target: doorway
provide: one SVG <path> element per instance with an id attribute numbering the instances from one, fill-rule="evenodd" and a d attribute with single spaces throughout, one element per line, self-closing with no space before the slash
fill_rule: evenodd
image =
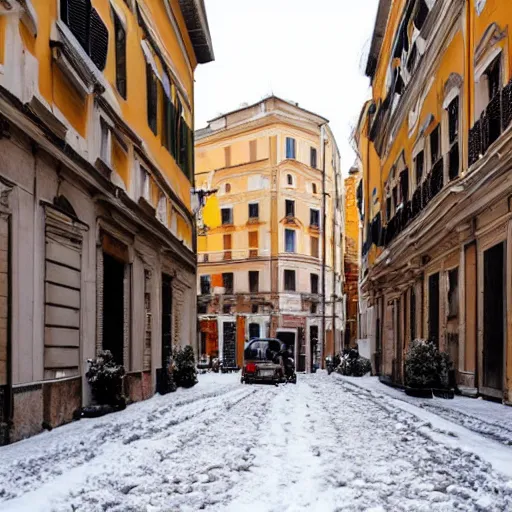
<path id="1" fill-rule="evenodd" d="M 231 367 L 236 367 L 236 322 L 223 322 L 223 358 L 224 366 Z"/>
<path id="2" fill-rule="evenodd" d="M 429 322 L 428 327 L 429 337 L 429 341 L 433 341 L 438 348 L 439 346 L 439 277 L 439 273 L 429 276 L 429 295 L 428 299 L 429 305 L 428 309 L 429 313 Z"/>
<path id="3" fill-rule="evenodd" d="M 292 356 L 295 361 L 296 359 L 296 354 L 295 350 L 296 342 L 296 332 L 282 331 L 278 331 L 276 334 L 276 338 L 283 342 L 288 350 Z"/>
<path id="4" fill-rule="evenodd" d="M 109 350 L 112 354 L 115 362 L 120 365 L 124 365 L 124 330 L 125 326 L 124 317 L 124 284 L 125 264 L 107 253 L 103 253 L 103 343 L 102 341 L 103 350 Z"/>
<path id="5" fill-rule="evenodd" d="M 318 333 L 319 331 L 318 326 L 310 326 L 309 332 L 310 338 L 310 371 L 315 372 L 318 367 L 318 356 L 317 358 L 318 350 Z"/>
<path id="6" fill-rule="evenodd" d="M 260 324 L 256 323 L 250 323 L 249 326 L 249 340 L 253 339 L 254 338 L 260 338 Z"/>
<path id="7" fill-rule="evenodd" d="M 503 376 L 505 329 L 505 302 L 504 295 L 505 259 L 504 242 L 484 251 L 484 274 L 483 335 L 483 383 L 485 387 L 501 391 L 503 387 Z"/>
<path id="8" fill-rule="evenodd" d="M 167 368 L 172 356 L 172 278 L 166 274 L 162 274 L 162 368 Z"/>

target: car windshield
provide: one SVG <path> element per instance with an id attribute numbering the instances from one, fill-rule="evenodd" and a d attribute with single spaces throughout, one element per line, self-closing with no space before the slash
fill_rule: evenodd
<path id="1" fill-rule="evenodd" d="M 280 350 L 280 344 L 278 340 L 254 340 L 249 343 L 244 352 L 244 356 L 246 360 L 250 360 L 271 361 L 279 354 Z"/>

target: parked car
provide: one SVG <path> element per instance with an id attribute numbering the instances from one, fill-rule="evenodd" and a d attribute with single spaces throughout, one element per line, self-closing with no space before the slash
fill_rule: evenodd
<path id="1" fill-rule="evenodd" d="M 244 352 L 244 361 L 241 378 L 241 382 L 246 384 L 259 383 L 270 383 L 277 384 L 285 381 L 285 375 L 284 366 L 282 360 L 279 356 L 285 346 L 280 340 L 272 338 L 257 338 L 251 340 L 248 344 Z"/>

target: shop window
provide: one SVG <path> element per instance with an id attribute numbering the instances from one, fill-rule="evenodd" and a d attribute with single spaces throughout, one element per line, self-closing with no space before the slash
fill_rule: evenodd
<path id="1" fill-rule="evenodd" d="M 295 230 L 289 229 L 285 229 L 285 251 L 289 253 L 295 253 L 296 251 L 296 234 Z"/>
<path id="2" fill-rule="evenodd" d="M 296 280 L 295 271 L 293 270 L 284 270 L 284 287 L 285 291 L 295 291 L 296 289 Z"/>
<path id="3" fill-rule="evenodd" d="M 233 273 L 223 273 L 222 276 L 223 285 L 225 294 L 232 294 L 234 289 L 234 277 Z"/>
<path id="4" fill-rule="evenodd" d="M 231 208 L 222 208 L 221 211 L 221 215 L 222 225 L 232 225 L 233 223 L 233 209 Z"/>
<path id="5" fill-rule="evenodd" d="M 259 271 L 249 271 L 249 288 L 251 293 L 258 293 L 259 291 Z"/>

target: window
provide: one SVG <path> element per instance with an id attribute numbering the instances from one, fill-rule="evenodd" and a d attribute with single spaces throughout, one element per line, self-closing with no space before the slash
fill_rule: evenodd
<path id="1" fill-rule="evenodd" d="M 320 213 L 319 210 L 314 209 L 310 209 L 310 226 L 313 227 L 318 228 L 319 226 Z"/>
<path id="2" fill-rule="evenodd" d="M 395 186 L 392 191 L 393 207 L 396 212 L 396 208 L 398 205 L 398 190 L 396 186 Z"/>
<path id="3" fill-rule="evenodd" d="M 258 250 L 259 244 L 258 235 L 258 231 L 251 231 L 248 233 L 249 239 L 249 258 L 254 258 L 258 257 Z"/>
<path id="4" fill-rule="evenodd" d="M 415 171 L 416 187 L 420 186 L 423 177 L 424 167 L 424 151 L 420 151 L 416 156 L 414 162 L 415 167 Z"/>
<path id="5" fill-rule="evenodd" d="M 167 211 L 167 200 L 166 196 L 162 193 L 161 192 L 160 197 L 157 206 L 156 216 L 159 221 L 165 225 L 167 225 L 168 220 Z"/>
<path id="6" fill-rule="evenodd" d="M 229 304 L 223 304 L 223 314 L 231 314 L 231 305 Z"/>
<path id="7" fill-rule="evenodd" d="M 450 319 L 458 317 L 459 309 L 458 286 L 458 268 L 454 268 L 448 272 L 448 319 Z"/>
<path id="8" fill-rule="evenodd" d="M 501 53 L 490 65 L 485 72 L 487 78 L 488 88 L 488 96 L 490 101 L 498 94 L 501 89 Z"/>
<path id="9" fill-rule="evenodd" d="M 232 246 L 232 235 L 230 234 L 224 234 L 223 236 L 224 256 L 224 260 L 228 260 L 232 259 L 232 250 L 231 252 Z"/>
<path id="10" fill-rule="evenodd" d="M 231 192 L 231 186 L 228 182 L 225 186 L 225 192 L 226 194 Z"/>
<path id="11" fill-rule="evenodd" d="M 198 314 L 207 314 L 207 304 L 205 303 L 199 303 L 198 306 Z M 201 333 L 201 334 L 202 339 L 204 334 L 204 336 L 206 335 L 205 333 Z"/>
<path id="12" fill-rule="evenodd" d="M 318 294 L 319 276 L 316 274 L 310 274 L 311 293 L 314 294 Z"/>
<path id="13" fill-rule="evenodd" d="M 108 30 L 96 10 L 92 8 L 90 0 L 61 0 L 60 5 L 60 14 L 61 20 L 65 23 L 97 68 L 102 71 L 105 69 L 108 49 Z"/>
<path id="14" fill-rule="evenodd" d="M 317 187 L 316 183 L 313 183 L 312 186 L 312 192 L 313 194 L 317 194 Z"/>
<path id="15" fill-rule="evenodd" d="M 259 271 L 249 271 L 249 289 L 251 293 L 258 293 L 259 291 Z"/>
<path id="16" fill-rule="evenodd" d="M 317 152 L 316 148 L 311 147 L 310 150 L 310 166 L 314 168 L 317 168 Z"/>
<path id="17" fill-rule="evenodd" d="M 257 142 L 256 140 L 252 140 L 249 144 L 250 162 L 255 162 L 257 159 Z"/>
<path id="18" fill-rule="evenodd" d="M 296 235 L 295 230 L 289 229 L 285 229 L 285 251 L 290 253 L 294 253 L 296 249 Z"/>
<path id="19" fill-rule="evenodd" d="M 310 310 L 311 314 L 316 314 L 317 312 L 317 303 L 311 303 Z"/>
<path id="20" fill-rule="evenodd" d="M 150 187 L 151 189 L 150 177 L 149 173 L 142 167 L 140 167 L 140 197 L 143 197 L 146 201 L 150 202 Z"/>
<path id="21" fill-rule="evenodd" d="M 155 73 L 151 64 L 146 62 L 146 76 L 147 98 L 147 118 L 148 124 L 150 128 L 155 135 L 157 134 L 157 119 L 158 97 L 158 92 L 157 79 Z"/>
<path id="22" fill-rule="evenodd" d="M 449 149 L 449 176 L 450 180 L 454 179 L 458 176 L 460 163 L 459 152 L 459 98 L 457 95 L 448 106 L 447 110 L 448 114 Z"/>
<path id="23" fill-rule="evenodd" d="M 221 212 L 222 225 L 229 225 L 233 224 L 233 212 L 232 208 L 223 208 L 222 207 Z"/>
<path id="24" fill-rule="evenodd" d="M 260 325 L 257 323 L 250 323 L 249 326 L 249 340 L 257 338 L 260 338 Z"/>
<path id="25" fill-rule="evenodd" d="M 224 148 L 225 163 L 225 167 L 230 167 L 231 165 L 231 147 L 229 146 Z"/>
<path id="26" fill-rule="evenodd" d="M 100 153 L 100 157 L 103 162 L 109 166 L 111 166 L 112 154 L 111 131 L 107 123 L 102 119 L 100 121 L 101 136 Z"/>
<path id="27" fill-rule="evenodd" d="M 440 125 L 438 125 L 432 132 L 430 135 L 430 149 L 431 163 L 433 167 L 441 157 L 440 144 Z"/>
<path id="28" fill-rule="evenodd" d="M 319 258 L 319 238 L 317 237 L 311 237 L 311 256 L 315 258 Z"/>
<path id="29" fill-rule="evenodd" d="M 287 185 L 289 186 L 293 186 L 293 176 L 291 174 L 287 174 Z"/>
<path id="30" fill-rule="evenodd" d="M 211 292 L 211 279 L 210 275 L 203 275 L 201 276 L 200 277 L 200 286 L 201 294 L 204 295 L 209 295 Z"/>
<path id="31" fill-rule="evenodd" d="M 289 159 L 295 159 L 296 157 L 296 142 L 294 138 L 287 137 L 286 140 L 286 158 Z"/>
<path id="32" fill-rule="evenodd" d="M 259 217 L 259 204 L 257 203 L 252 203 L 248 205 L 249 213 L 249 219 L 258 219 Z"/>
<path id="33" fill-rule="evenodd" d="M 285 200 L 285 213 L 286 217 L 295 217 L 295 201 L 291 200 Z"/>
<path id="34" fill-rule="evenodd" d="M 234 283 L 233 273 L 223 273 L 222 276 L 223 285 L 225 294 L 232 294 L 233 292 L 233 281 Z"/>
<path id="35" fill-rule="evenodd" d="M 114 19 L 115 41 L 116 74 L 116 86 L 119 93 L 125 100 L 127 97 L 126 64 L 126 32 L 124 27 L 116 13 L 113 13 Z"/>
<path id="36" fill-rule="evenodd" d="M 386 200 L 386 218 L 388 222 L 391 218 L 392 210 L 391 197 L 387 197 Z"/>
<path id="37" fill-rule="evenodd" d="M 285 291 L 294 291 L 296 290 L 296 286 L 295 271 L 293 270 L 284 270 L 284 287 Z"/>
<path id="38" fill-rule="evenodd" d="M 409 171 L 410 170 L 406 169 L 400 173 L 400 202 L 405 204 L 408 201 L 409 197 Z"/>
<path id="39" fill-rule="evenodd" d="M 259 311 L 259 306 L 256 304 L 252 304 L 251 311 L 253 314 L 257 314 Z"/>
<path id="40" fill-rule="evenodd" d="M 177 128 L 175 124 L 176 118 L 175 108 L 172 99 L 172 87 L 171 80 L 168 73 L 164 70 L 163 77 L 163 96 L 162 109 L 163 107 L 162 116 L 163 120 L 162 125 L 162 144 L 167 150 L 171 154 L 176 158 L 176 142 L 177 138 L 176 131 Z"/>

